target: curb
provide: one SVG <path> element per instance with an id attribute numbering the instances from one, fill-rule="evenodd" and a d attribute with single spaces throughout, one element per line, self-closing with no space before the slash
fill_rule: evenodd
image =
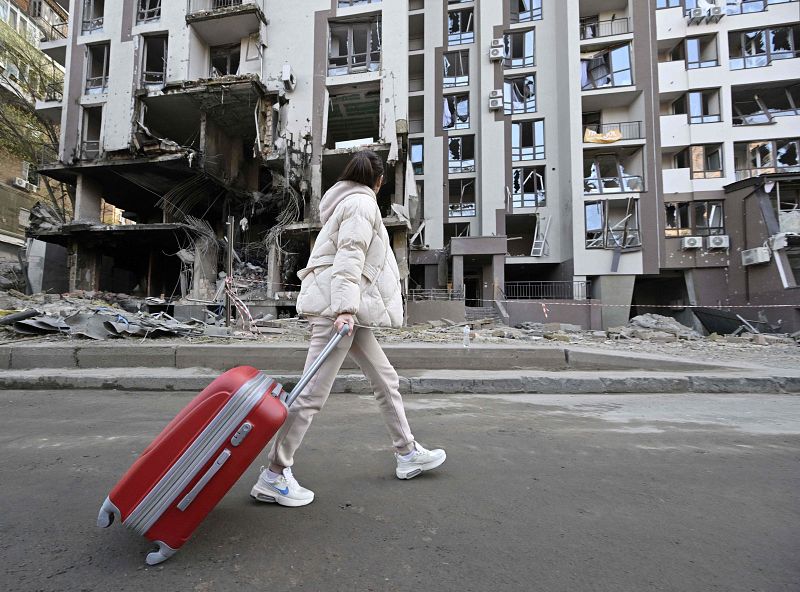
<path id="1" fill-rule="evenodd" d="M 800 394 L 800 376 L 737 376 L 708 374 L 683 376 L 606 376 L 562 377 L 532 373 L 516 377 L 453 378 L 430 376 L 400 376 L 400 390 L 402 394 L 438 395 L 461 394 L 671 394 L 685 393 L 708 394 Z M 166 375 L 124 374 L 82 372 L 79 376 L 64 373 L 43 375 L 20 372 L 0 372 L 0 390 L 95 390 L 169 392 L 198 392 L 207 386 L 218 374 L 197 369 L 194 374 L 173 376 Z M 360 375 L 341 375 L 336 378 L 331 392 L 339 394 L 373 394 L 368 379 Z M 293 385 L 300 376 L 294 374 L 271 374 L 285 385 Z"/>

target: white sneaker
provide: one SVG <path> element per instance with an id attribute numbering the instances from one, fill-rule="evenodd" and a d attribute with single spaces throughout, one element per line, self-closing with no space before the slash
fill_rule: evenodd
<path id="1" fill-rule="evenodd" d="M 400 479 L 410 479 L 422 473 L 440 466 L 446 459 L 446 452 L 442 449 L 427 450 L 418 443 L 414 442 L 413 456 L 408 460 L 403 460 L 402 455 L 395 453 L 397 461 L 396 476 Z"/>
<path id="2" fill-rule="evenodd" d="M 310 504 L 314 499 L 314 492 L 301 486 L 293 476 L 291 468 L 285 468 L 282 473 L 273 482 L 267 478 L 267 469 L 262 466 L 260 477 L 251 491 L 251 496 L 259 501 L 291 507 L 298 507 Z"/>

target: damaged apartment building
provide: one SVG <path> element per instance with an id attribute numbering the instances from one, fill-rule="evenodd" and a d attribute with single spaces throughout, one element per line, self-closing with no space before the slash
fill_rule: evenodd
<path id="1" fill-rule="evenodd" d="M 482 314 L 495 314 L 507 322 L 560 321 L 598 328 L 624 324 L 633 311 L 672 314 L 693 325 L 695 307 L 722 307 L 746 316 L 761 313 L 774 325 L 800 329 L 798 217 L 800 177 L 800 2 L 789 0 L 307 0 L 298 5 L 272 0 L 121 0 L 71 0 L 69 34 L 60 51 L 69 74 L 61 109 L 61 156 L 44 173 L 76 185 L 76 222 L 38 235 L 69 247 L 70 287 L 171 295 L 202 302 L 212 301 L 225 260 L 226 221 L 233 216 L 236 275 L 264 277 L 249 299 L 291 309 L 300 269 L 319 230 L 318 203 L 358 147 L 370 146 L 386 160 L 390 179 L 378 197 L 411 301 L 429 298 L 453 299 Z M 122 209 L 134 224 L 110 227 L 95 224 L 102 199 Z"/>
<path id="2" fill-rule="evenodd" d="M 31 233 L 38 239 L 68 247 L 69 289 L 98 290 L 200 304 L 219 300 L 222 272 L 232 272 L 233 286 L 244 301 L 278 313 L 291 310 L 298 290 L 296 272 L 305 262 L 318 229 L 319 197 L 337 180 L 354 150 L 368 145 L 386 160 L 390 175 L 378 198 L 400 262 L 407 262 L 408 196 L 406 189 L 406 52 L 383 52 L 383 21 L 405 22 L 406 6 L 360 6 L 358 2 L 306 2 L 302 12 L 281 2 L 258 0 L 193 0 L 173 2 L 154 0 L 71 0 L 68 36 L 47 50 L 63 62 L 67 72 L 63 99 L 40 107 L 60 116 L 61 136 L 58 162 L 43 163 L 42 173 L 75 186 L 74 222 L 35 224 Z M 122 210 L 126 224 L 100 224 L 100 209 L 106 202 Z"/>

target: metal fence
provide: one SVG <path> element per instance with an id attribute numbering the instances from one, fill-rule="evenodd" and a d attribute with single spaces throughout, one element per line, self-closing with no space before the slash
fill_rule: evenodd
<path id="1" fill-rule="evenodd" d="M 189 13 L 218 10 L 248 4 L 253 4 L 260 5 L 259 0 L 189 0 Z"/>
<path id="2" fill-rule="evenodd" d="M 504 295 L 507 300 L 540 300 L 545 299 L 582 300 L 588 298 L 590 294 L 590 281 L 534 281 L 530 282 L 505 282 Z"/>
<path id="3" fill-rule="evenodd" d="M 42 41 L 53 41 L 67 38 L 68 24 L 67 22 L 63 22 L 52 24 L 39 17 L 37 21 L 41 28 L 43 35 Z"/>
<path id="4" fill-rule="evenodd" d="M 596 21 L 587 21 L 580 24 L 580 36 L 581 40 L 585 40 L 622 34 L 626 34 L 630 32 L 630 26 L 629 17 L 617 18 L 619 19 Z"/>
<path id="5" fill-rule="evenodd" d="M 429 301 L 433 300 L 444 301 L 464 301 L 464 295 L 463 291 L 440 289 L 412 289 L 408 291 L 408 299 L 412 301 Z"/>

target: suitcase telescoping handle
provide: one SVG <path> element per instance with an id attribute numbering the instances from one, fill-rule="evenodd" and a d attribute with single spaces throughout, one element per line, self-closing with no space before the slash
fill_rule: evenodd
<path id="1" fill-rule="evenodd" d="M 296 386 L 286 398 L 285 402 L 288 408 L 293 404 L 313 377 L 325 362 L 327 358 L 343 337 L 349 333 L 350 329 L 349 324 L 344 324 L 341 329 L 331 340 L 309 368 L 301 377 Z"/>

